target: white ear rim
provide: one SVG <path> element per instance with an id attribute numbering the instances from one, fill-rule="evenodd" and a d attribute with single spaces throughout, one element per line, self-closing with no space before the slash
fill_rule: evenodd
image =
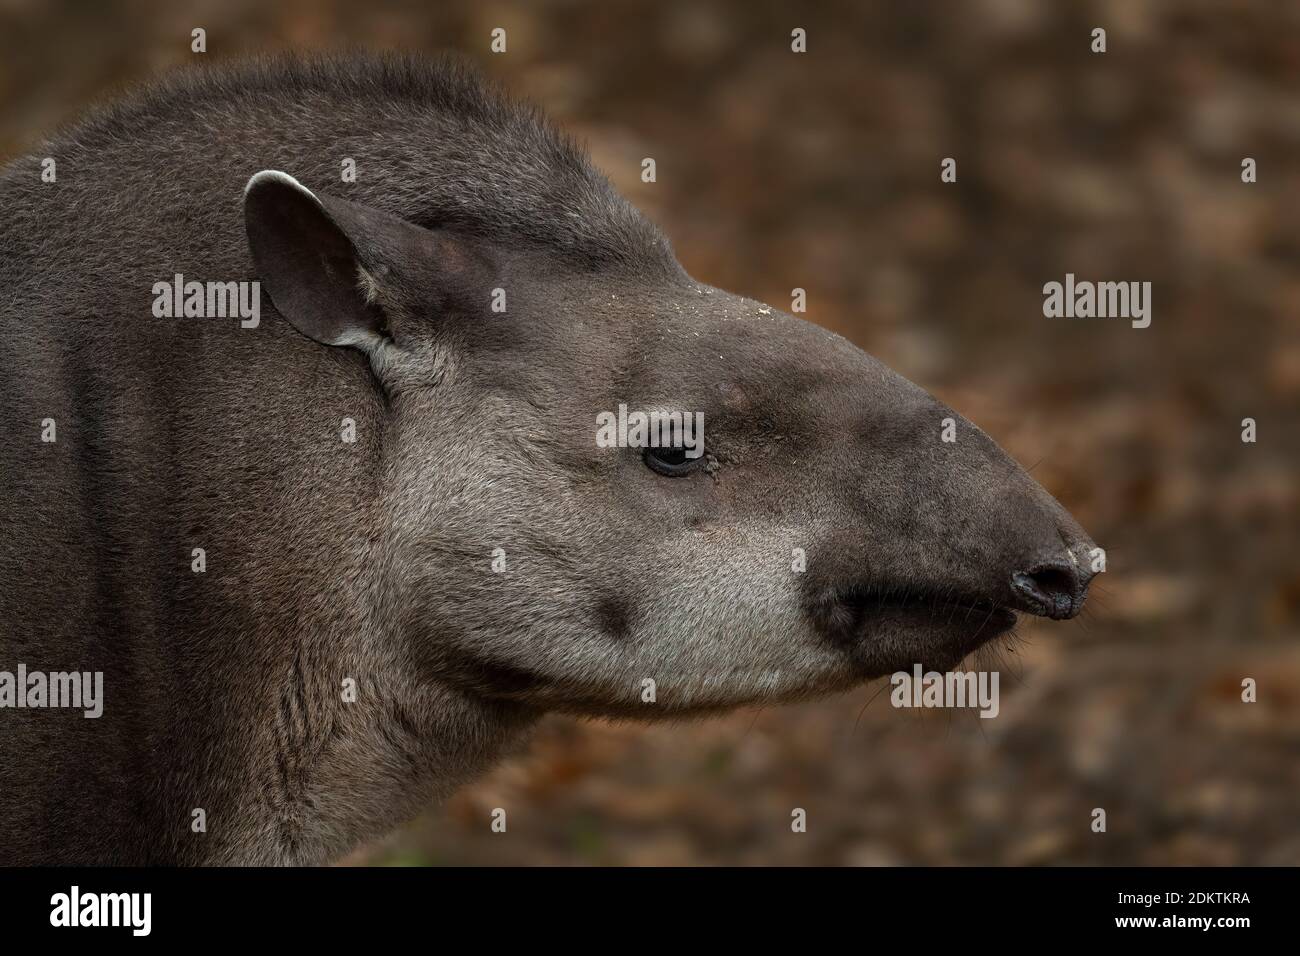
<path id="1" fill-rule="evenodd" d="M 317 196 L 304 186 L 294 177 L 280 170 L 267 169 L 258 172 L 248 179 L 244 192 L 245 198 L 255 186 L 268 182 L 277 182 L 296 190 L 308 197 L 319 206 L 323 206 Z"/>
<path id="2" fill-rule="evenodd" d="M 383 337 L 372 333 L 355 332 L 343 334 L 326 345 L 346 347 L 350 346 L 358 348 L 366 353 L 376 373 L 381 374 L 388 365 L 395 350 Z M 308 197 L 318 206 L 324 210 L 323 204 L 314 193 L 289 174 L 279 170 L 267 169 L 258 172 L 249 179 L 243 192 L 246 198 L 255 186 L 270 182 L 280 183 Z M 372 294 L 366 293 L 367 301 L 372 301 Z M 367 272 L 366 277 L 372 284 L 374 280 Z"/>

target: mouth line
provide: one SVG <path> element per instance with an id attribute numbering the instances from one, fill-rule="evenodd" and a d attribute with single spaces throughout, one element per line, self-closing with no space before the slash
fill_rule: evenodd
<path id="1" fill-rule="evenodd" d="M 1017 623 L 1016 609 L 992 598 L 938 590 L 849 587 L 836 593 L 832 601 L 840 640 L 869 680 L 923 663 L 927 670 L 949 670 L 976 650 L 1010 632 Z"/>
<path id="2" fill-rule="evenodd" d="M 837 601 L 851 613 L 857 623 L 864 624 L 874 617 L 892 616 L 900 614 L 926 618 L 938 625 L 976 626 L 978 635 L 992 625 L 997 629 L 988 633 L 992 636 L 1006 630 L 1016 622 L 1015 608 L 994 600 L 974 595 L 933 591 L 921 589 L 889 589 L 849 588 L 837 595 Z"/>
<path id="3" fill-rule="evenodd" d="M 849 582 L 824 591 L 813 607 L 814 620 L 823 634 L 846 653 L 865 678 L 870 679 L 923 663 L 927 669 L 947 670 L 983 646 L 997 640 L 1013 629 L 1017 622 L 1016 608 L 992 597 L 945 588 L 907 587 L 884 583 Z"/>

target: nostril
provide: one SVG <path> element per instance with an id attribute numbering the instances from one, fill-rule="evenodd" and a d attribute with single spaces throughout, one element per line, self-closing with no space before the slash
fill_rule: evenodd
<path id="1" fill-rule="evenodd" d="M 1077 580 L 1071 572 L 1058 568 L 1049 568 L 1029 573 L 1040 590 L 1048 594 L 1060 594 L 1067 595 L 1072 598 L 1077 591 L 1078 585 Z"/>
<path id="2" fill-rule="evenodd" d="M 1086 590 L 1086 582 L 1076 569 L 1063 565 L 1041 565 L 1026 571 L 1018 571 L 1012 575 L 1012 588 L 1028 605 L 1027 610 L 1055 619 L 1072 618 L 1081 608 Z"/>

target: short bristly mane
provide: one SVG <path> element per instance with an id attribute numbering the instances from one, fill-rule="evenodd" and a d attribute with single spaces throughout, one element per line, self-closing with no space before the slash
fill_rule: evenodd
<path id="1" fill-rule="evenodd" d="M 230 132 L 229 148 L 259 156 L 244 167 L 279 165 L 318 188 L 390 211 L 426 227 L 452 227 L 493 240 L 544 244 L 590 266 L 670 261 L 667 241 L 592 168 L 582 149 L 531 106 L 509 97 L 456 56 L 338 54 L 268 57 L 231 66 L 195 67 L 180 71 L 92 114 L 43 145 L 40 153 L 66 159 L 74 170 L 80 157 L 102 159 L 116 149 L 137 148 L 162 156 L 185 145 L 210 152 L 216 169 L 226 164 L 219 132 Z M 345 156 L 357 161 L 356 183 L 340 183 L 339 162 Z M 21 186 L 11 166 L 4 177 L 6 189 Z"/>

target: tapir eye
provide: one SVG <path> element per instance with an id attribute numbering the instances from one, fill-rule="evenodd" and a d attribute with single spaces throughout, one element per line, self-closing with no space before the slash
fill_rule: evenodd
<path id="1" fill-rule="evenodd" d="M 687 456 L 686 449 L 681 447 L 646 447 L 643 457 L 647 466 L 658 474 L 668 477 L 683 477 L 691 473 L 703 465 L 705 459 L 703 454 L 693 458 Z"/>

